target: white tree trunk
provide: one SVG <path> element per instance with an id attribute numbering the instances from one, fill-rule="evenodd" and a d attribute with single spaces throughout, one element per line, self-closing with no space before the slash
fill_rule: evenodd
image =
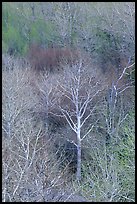
<path id="1" fill-rule="evenodd" d="M 80 141 L 77 146 L 77 176 L 76 174 L 77 180 L 79 180 L 81 179 L 81 141 Z"/>
<path id="2" fill-rule="evenodd" d="M 81 126 L 80 128 L 80 117 L 78 117 L 77 120 L 77 176 L 76 174 L 77 180 L 80 180 L 81 178 L 81 143 L 80 130 Z"/>

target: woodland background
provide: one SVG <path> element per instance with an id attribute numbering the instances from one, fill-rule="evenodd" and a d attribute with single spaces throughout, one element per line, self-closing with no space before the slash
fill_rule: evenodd
<path id="1" fill-rule="evenodd" d="M 66 201 L 80 202 L 84 201 L 103 202 L 135 202 L 135 164 L 134 160 L 135 152 L 135 49 L 135 2 L 19 2 L 2 2 L 2 134 L 2 202 L 55 202 Z"/>

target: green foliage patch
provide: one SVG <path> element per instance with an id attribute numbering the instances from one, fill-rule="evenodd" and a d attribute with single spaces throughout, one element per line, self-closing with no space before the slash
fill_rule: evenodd
<path id="1" fill-rule="evenodd" d="M 46 46 L 50 45 L 56 39 L 57 35 L 56 31 L 55 26 L 52 22 L 48 21 L 46 21 L 43 19 L 37 18 L 33 20 L 32 21 L 31 16 L 26 19 L 24 15 L 21 15 L 21 11 L 18 11 L 16 7 L 12 7 L 10 3 L 4 3 L 2 9 L 3 9 L 2 26 L 2 30 L 3 48 L 3 52 L 9 52 L 9 50 L 13 50 L 11 51 L 15 53 L 13 54 L 21 55 L 25 55 L 27 52 L 30 44 L 34 43 Z"/>

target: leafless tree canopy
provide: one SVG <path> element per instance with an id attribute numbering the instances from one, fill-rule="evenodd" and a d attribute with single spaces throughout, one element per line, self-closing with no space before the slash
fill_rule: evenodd
<path id="1" fill-rule="evenodd" d="M 3 2 L 3 32 L 2 47 L 3 51 L 2 58 L 2 202 L 106 202 L 135 202 L 135 163 L 134 159 L 135 141 L 135 113 L 134 108 L 135 88 L 134 25 L 134 2 L 13 2 Z"/>

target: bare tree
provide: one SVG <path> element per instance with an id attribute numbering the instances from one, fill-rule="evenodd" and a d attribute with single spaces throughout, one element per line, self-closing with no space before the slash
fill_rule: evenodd
<path id="1" fill-rule="evenodd" d="M 77 179 L 80 180 L 81 178 L 81 154 L 82 142 L 86 136 L 90 133 L 95 124 L 88 125 L 89 118 L 93 115 L 97 105 L 98 101 L 102 100 L 100 95 L 106 87 L 106 85 L 103 80 L 103 76 L 101 80 L 99 70 L 91 68 L 91 64 L 85 60 L 79 52 L 79 56 L 73 64 L 66 63 L 66 65 L 62 64 L 63 68 L 62 74 L 57 74 L 53 76 L 48 77 L 45 75 L 41 75 L 39 80 L 35 80 L 35 87 L 37 87 L 37 91 L 40 93 L 39 97 L 43 98 L 42 104 L 43 104 L 42 108 L 46 115 L 53 115 L 53 117 L 59 117 L 58 121 L 59 120 L 64 118 L 71 129 L 75 134 L 77 138 L 73 138 L 67 137 L 70 142 L 74 143 L 77 148 Z M 87 129 L 84 133 L 84 125 Z"/>
<path id="2" fill-rule="evenodd" d="M 126 72 L 128 75 L 128 70 L 133 68 L 135 64 L 135 63 L 130 64 L 130 59 L 126 67 L 124 67 L 122 72 L 120 76 L 112 82 L 111 88 L 109 89 L 108 98 L 107 96 L 108 108 L 107 115 L 106 117 L 107 131 L 111 138 L 112 138 L 118 134 L 118 130 L 123 122 L 126 118 L 128 116 L 128 112 L 130 111 L 124 111 L 123 106 L 123 100 L 120 104 L 120 99 L 122 100 L 122 94 L 129 89 L 134 88 L 134 86 L 133 81 L 125 82 L 121 84 L 121 80 L 123 80 L 125 76 Z"/>
<path id="3" fill-rule="evenodd" d="M 35 99 L 31 92 L 31 87 L 29 87 L 29 83 L 28 67 L 23 67 L 26 65 L 21 63 L 22 62 L 11 57 L 5 56 L 5 63 L 3 71 L 2 84 L 3 91 L 2 100 L 2 114 L 3 146 L 3 201 L 13 201 L 18 193 L 17 193 L 24 176 L 28 167 L 32 164 L 35 156 L 37 143 L 39 138 L 40 132 L 35 131 L 32 133 L 33 128 L 31 123 L 32 119 L 29 115 L 28 109 L 36 105 Z M 35 140 L 34 145 L 34 151 L 30 150 L 32 140 Z"/>
<path id="4" fill-rule="evenodd" d="M 92 74 L 86 70 L 89 67 L 85 65 L 85 66 L 84 67 L 82 57 L 81 59 L 77 61 L 77 63 L 72 66 L 72 70 L 71 68 L 65 73 L 64 74 L 64 81 L 60 86 L 62 90 L 63 102 L 61 97 L 60 99 L 59 104 L 60 111 L 65 118 L 71 129 L 75 132 L 76 136 L 76 141 L 71 141 L 76 145 L 77 149 L 77 174 L 76 176 L 79 181 L 81 178 L 81 154 L 82 142 L 86 136 L 90 133 L 92 129 L 95 124 L 91 124 L 93 125 L 89 127 L 86 129 L 88 130 L 83 133 L 81 131 L 86 124 L 88 120 L 94 113 L 98 101 L 97 96 L 102 92 L 105 87 L 101 87 L 100 84 L 99 77 L 97 81 L 97 75 L 95 80 L 95 78 L 94 78 L 97 73 L 93 70 Z M 66 99 L 68 100 L 68 104 L 64 105 L 63 103 Z M 94 100 L 96 97 L 96 103 Z M 71 104 L 71 107 L 68 106 Z"/>

